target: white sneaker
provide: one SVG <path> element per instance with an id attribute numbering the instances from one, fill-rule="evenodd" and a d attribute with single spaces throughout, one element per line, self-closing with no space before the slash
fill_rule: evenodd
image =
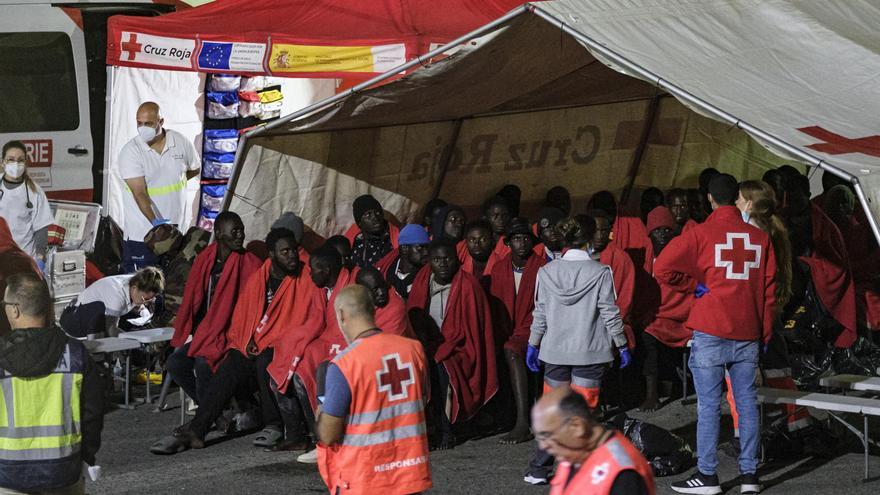
<path id="1" fill-rule="evenodd" d="M 301 463 L 308 464 L 317 464 L 317 449 L 312 449 L 314 450 L 309 451 L 298 456 L 296 460 Z"/>
<path id="2" fill-rule="evenodd" d="M 524 482 L 531 485 L 544 485 L 548 484 L 547 478 L 534 477 L 530 474 L 526 474 L 523 479 Z"/>

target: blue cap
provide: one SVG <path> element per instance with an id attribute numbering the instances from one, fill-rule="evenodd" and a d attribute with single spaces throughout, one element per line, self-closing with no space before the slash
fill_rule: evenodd
<path id="1" fill-rule="evenodd" d="M 399 245 L 422 245 L 429 244 L 430 240 L 426 231 L 423 226 L 416 224 L 406 224 L 400 231 L 398 241 Z"/>

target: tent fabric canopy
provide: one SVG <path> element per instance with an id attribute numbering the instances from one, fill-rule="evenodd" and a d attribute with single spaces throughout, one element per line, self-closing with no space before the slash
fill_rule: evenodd
<path id="1" fill-rule="evenodd" d="M 514 0 L 297 0 L 281 2 L 273 0 L 218 0 L 210 4 L 158 17 L 112 16 L 108 23 L 107 65 L 219 72 L 299 77 L 343 77 L 360 74 L 367 76 L 385 72 L 428 50 L 431 45 L 446 43 L 498 17 L 521 2 Z"/>
<path id="2" fill-rule="evenodd" d="M 481 42 L 389 85 L 354 94 L 307 117 L 250 134 L 245 152 L 239 158 L 231 209 L 247 209 L 242 196 L 268 218 L 274 214 L 270 203 L 283 204 L 314 189 L 331 209 L 318 228 L 334 232 L 343 229 L 348 205 L 356 192 L 377 190 L 395 199 L 394 215 L 406 217 L 434 194 L 473 206 L 506 182 L 520 183 L 526 200 L 538 200 L 540 189 L 557 181 L 577 190 L 604 188 L 620 191 L 628 179 L 637 185 L 695 186 L 695 172 L 708 164 L 748 179 L 793 158 L 852 179 L 872 219 L 880 217 L 880 142 L 874 116 L 880 113 L 880 33 L 875 28 L 880 20 L 880 5 L 866 0 L 716 0 L 708 3 L 685 0 L 554 0 L 535 4 Z M 305 169 L 320 170 L 322 179 L 310 182 L 285 181 Z M 354 190 L 333 187 L 339 177 L 353 181 Z M 676 98 L 656 97 L 659 87 Z M 279 177 L 272 185 L 263 182 L 270 177 Z M 762 144 L 757 146 L 741 129 Z"/>

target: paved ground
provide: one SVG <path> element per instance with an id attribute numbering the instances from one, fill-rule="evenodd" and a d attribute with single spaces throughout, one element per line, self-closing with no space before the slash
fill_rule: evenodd
<path id="1" fill-rule="evenodd" d="M 169 432 L 179 421 L 179 409 L 156 414 L 151 412 L 152 407 L 141 407 L 133 411 L 117 410 L 108 413 L 99 460 L 105 473 L 103 479 L 88 485 L 87 492 L 94 494 L 139 494 L 182 493 L 218 495 L 231 494 L 326 493 L 315 467 L 296 463 L 294 453 L 269 453 L 251 446 L 252 436 L 227 439 L 200 451 L 191 451 L 168 457 L 151 455 L 148 450 L 153 441 Z M 432 453 L 431 457 L 435 486 L 433 494 L 546 494 L 547 487 L 528 487 L 520 479 L 532 447 L 532 443 L 513 446 L 498 445 L 496 437 L 466 443 L 451 451 Z M 862 484 L 862 457 L 853 445 L 852 452 L 828 460 L 808 458 L 763 468 L 763 478 L 769 494 L 817 494 L 821 493 L 880 494 L 880 480 Z M 650 417 L 651 422 L 673 430 L 692 441 L 694 430 L 694 406 L 682 407 L 675 401 Z M 721 454 L 721 480 L 731 479 L 736 469 L 735 460 Z M 657 479 L 658 494 L 672 493 L 667 484 L 680 477 Z M 880 475 L 880 459 L 871 457 L 873 476 Z M 738 486 L 726 485 L 727 493 L 738 493 Z"/>

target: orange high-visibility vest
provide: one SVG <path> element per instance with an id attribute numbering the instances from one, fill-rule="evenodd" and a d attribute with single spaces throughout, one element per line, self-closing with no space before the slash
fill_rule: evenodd
<path id="1" fill-rule="evenodd" d="M 605 495 L 609 494 L 615 480 L 620 473 L 626 470 L 632 470 L 638 473 L 644 481 L 649 495 L 655 495 L 655 487 L 652 469 L 640 452 L 632 444 L 626 437 L 619 432 L 615 432 L 613 436 L 593 452 L 569 482 L 572 465 L 566 461 L 560 463 L 552 480 L 550 495 Z"/>
<path id="2" fill-rule="evenodd" d="M 343 438 L 340 444 L 327 447 L 318 445 L 318 461 L 320 473 L 332 494 L 378 494 L 385 495 L 408 494 L 424 491 L 432 486 L 428 455 L 429 451 L 425 419 L 427 380 L 426 358 L 419 341 L 393 335 L 380 333 L 353 342 L 333 360 L 347 381 L 352 395 Z"/>

